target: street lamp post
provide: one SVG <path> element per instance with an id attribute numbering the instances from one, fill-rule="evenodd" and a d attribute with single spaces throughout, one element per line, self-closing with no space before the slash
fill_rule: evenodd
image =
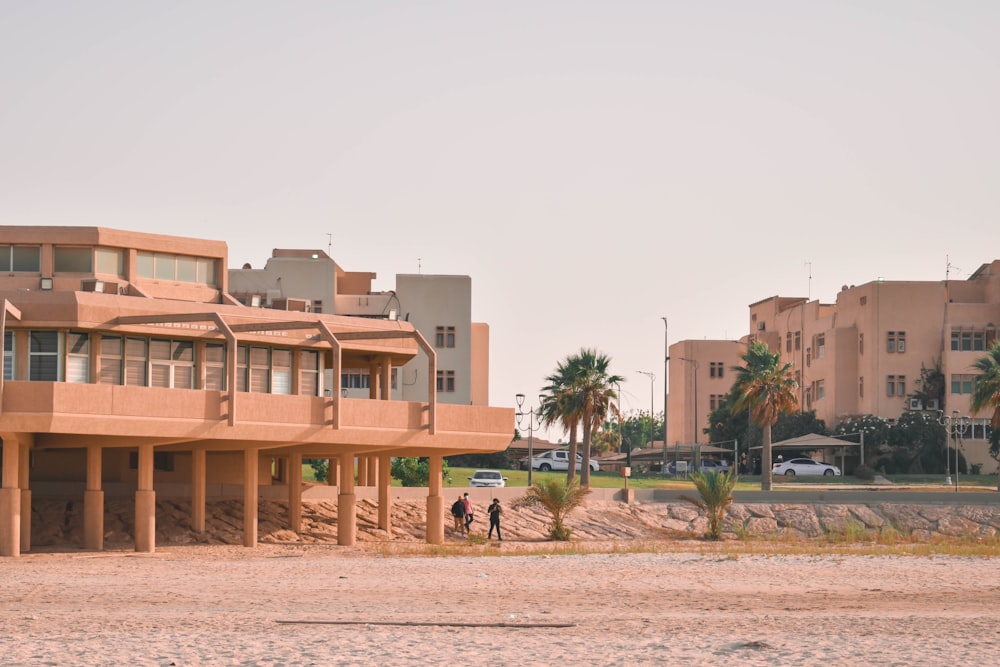
<path id="1" fill-rule="evenodd" d="M 518 410 L 516 413 L 516 425 L 519 430 L 521 426 L 522 419 L 527 418 L 527 426 L 529 434 L 528 441 L 528 487 L 532 486 L 532 475 L 533 467 L 532 463 L 533 455 L 533 431 L 541 425 L 541 405 L 535 410 L 530 404 L 527 412 L 522 412 L 522 407 L 525 400 L 525 394 L 517 393 L 516 399 Z M 539 404 L 543 398 L 539 395 Z M 536 427 L 536 419 L 538 423 Z"/>
<path id="2" fill-rule="evenodd" d="M 945 426 L 948 438 L 954 443 L 955 455 L 954 465 L 955 477 L 955 488 L 956 494 L 959 490 L 959 441 L 967 429 L 972 423 L 971 418 L 964 416 L 960 417 L 957 410 L 953 410 L 951 416 L 945 415 L 941 410 L 938 422 Z M 950 454 L 948 445 L 946 440 L 946 473 L 945 486 L 951 486 L 950 469 Z"/>
<path id="3" fill-rule="evenodd" d="M 667 424 L 667 412 L 669 369 L 669 355 L 668 332 L 668 322 L 667 317 L 661 317 L 664 324 L 664 382 L 663 389 L 664 437 L 663 441 L 665 450 L 667 446 L 667 433 L 668 429 Z"/>

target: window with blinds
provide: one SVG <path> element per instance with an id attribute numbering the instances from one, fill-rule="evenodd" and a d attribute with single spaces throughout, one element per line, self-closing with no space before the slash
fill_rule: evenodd
<path id="1" fill-rule="evenodd" d="M 13 332 L 5 330 L 4 335 L 3 380 L 13 380 L 14 376 L 14 341 Z"/>
<path id="2" fill-rule="evenodd" d="M 214 391 L 221 391 L 225 390 L 226 384 L 226 349 L 225 345 L 219 344 L 207 344 L 205 347 L 205 358 L 204 362 L 205 372 L 205 384 L 204 389 Z"/>
<path id="3" fill-rule="evenodd" d="M 194 388 L 194 356 L 193 341 L 185 341 L 154 339 L 150 343 L 149 349 L 150 363 L 150 386 L 166 388 L 182 388 L 189 389 Z"/>
<path id="4" fill-rule="evenodd" d="M 131 386 L 147 386 L 148 342 L 145 338 L 126 338 L 124 363 L 125 373 L 125 384 Z"/>
<path id="5" fill-rule="evenodd" d="M 288 349 L 274 349 L 271 353 L 271 367 L 272 371 L 271 382 L 271 393 L 286 395 L 291 394 L 292 386 L 292 352 Z"/>
<path id="6" fill-rule="evenodd" d="M 71 383 L 89 383 L 90 339 L 88 333 L 68 332 L 67 339 L 66 382 Z"/>
<path id="7" fill-rule="evenodd" d="M 36 381 L 59 381 L 59 339 L 57 331 L 30 331 L 29 336 L 29 380 Z"/>
<path id="8" fill-rule="evenodd" d="M 319 382 L 320 373 L 319 360 L 319 352 L 311 350 L 302 350 L 300 353 L 300 394 L 310 396 L 318 396 L 320 387 Z"/>

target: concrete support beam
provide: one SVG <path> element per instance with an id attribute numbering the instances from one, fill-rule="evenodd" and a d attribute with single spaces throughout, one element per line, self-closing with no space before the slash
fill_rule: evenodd
<path id="1" fill-rule="evenodd" d="M 256 546 L 258 535 L 258 501 L 259 453 L 256 448 L 247 448 L 244 453 L 244 486 L 243 501 L 244 507 L 243 544 L 246 548 Z"/>
<path id="2" fill-rule="evenodd" d="M 430 544 L 442 544 L 444 540 L 444 500 L 442 495 L 443 477 L 443 456 L 430 456 L 429 461 L 429 485 L 427 502 L 426 533 L 426 541 Z"/>
<path id="3" fill-rule="evenodd" d="M 338 544 L 342 546 L 354 546 L 356 542 L 356 536 L 357 526 L 355 485 L 354 476 L 354 453 L 345 453 L 340 455 L 340 491 L 338 495 Z"/>
<path id="4" fill-rule="evenodd" d="M 369 456 L 368 459 L 367 483 L 366 485 L 370 487 L 375 487 L 378 485 L 379 475 L 379 465 L 380 459 L 376 456 Z"/>
<path id="5" fill-rule="evenodd" d="M 204 533 L 206 529 L 206 500 L 207 478 L 207 452 L 201 448 L 192 451 L 191 507 L 192 511 L 191 521 L 193 530 L 198 533 Z"/>
<path id="6" fill-rule="evenodd" d="M 327 485 L 330 486 L 337 486 L 339 477 L 338 470 L 338 458 L 332 458 L 328 460 Z"/>
<path id="7" fill-rule="evenodd" d="M 302 455 L 299 453 L 294 453 L 289 456 L 289 468 L 288 472 L 289 476 L 289 497 L 288 501 L 289 509 L 289 525 L 291 530 L 297 533 L 301 530 L 302 504 Z"/>
<path id="8" fill-rule="evenodd" d="M 383 530 L 391 534 L 391 514 L 392 506 L 391 483 L 391 461 L 389 455 L 378 456 L 378 527 Z"/>
<path id="9" fill-rule="evenodd" d="M 0 556 L 7 557 L 18 557 L 20 553 L 21 525 L 21 493 L 18 483 L 20 465 L 21 445 L 18 440 L 10 436 L 5 436 L 3 440 L 2 453 L 3 460 L 2 483 L 0 490 Z"/>
<path id="10" fill-rule="evenodd" d="M 135 495 L 135 551 L 150 553 L 155 552 L 155 515 L 156 505 L 155 492 L 153 488 L 154 466 L 154 447 L 150 445 L 139 445 L 138 450 L 138 486 Z"/>
<path id="11" fill-rule="evenodd" d="M 368 482 L 369 472 L 369 457 L 365 456 L 357 456 L 357 486 L 369 486 Z"/>
<path id="12" fill-rule="evenodd" d="M 20 524 L 20 551 L 23 553 L 31 551 L 31 500 L 29 458 L 30 444 L 22 442 L 19 458 L 19 485 L 21 497 L 20 504 L 21 517 Z"/>
<path id="13" fill-rule="evenodd" d="M 84 493 L 84 526 L 83 545 L 85 549 L 103 550 L 104 522 L 104 493 L 102 489 L 102 448 L 98 446 L 91 446 L 86 449 L 86 489 Z"/>

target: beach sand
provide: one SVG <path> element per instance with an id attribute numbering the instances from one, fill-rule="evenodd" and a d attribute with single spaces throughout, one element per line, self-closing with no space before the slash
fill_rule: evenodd
<path id="1" fill-rule="evenodd" d="M 573 665 L 988 665 L 1000 651 L 1000 579 L 996 559 L 945 556 L 821 555 L 733 555 L 722 552 L 614 553 L 547 555 L 520 549 L 516 539 L 456 556 L 386 555 L 376 545 L 262 544 L 252 549 L 225 545 L 169 546 L 147 555 L 129 551 L 33 553 L 0 561 L 0 663 L 7 665 Z"/>

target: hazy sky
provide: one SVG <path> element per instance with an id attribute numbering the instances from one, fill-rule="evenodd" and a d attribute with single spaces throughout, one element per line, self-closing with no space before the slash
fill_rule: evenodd
<path id="1" fill-rule="evenodd" d="M 472 276 L 474 320 L 491 324 L 491 405 L 512 406 L 517 391 L 534 397 L 558 361 L 586 345 L 612 357 L 612 371 L 625 376 L 623 407 L 649 410 L 650 382 L 636 370 L 655 372 L 654 406 L 662 411 L 664 316 L 668 317 L 670 340 L 738 337 L 749 329 L 747 304 L 777 294 L 833 301 L 840 286 L 876 280 L 934 280 L 963 277 L 1000 255 L 1000 3 L 990 0 L 743 1 L 487 2 L 0 1 L 0 225 L 89 225 L 217 239 L 229 243 L 231 266 L 262 266 L 273 248 L 326 248 L 346 270 L 378 272 L 377 289 L 392 289 L 396 273 L 465 274 Z"/>

